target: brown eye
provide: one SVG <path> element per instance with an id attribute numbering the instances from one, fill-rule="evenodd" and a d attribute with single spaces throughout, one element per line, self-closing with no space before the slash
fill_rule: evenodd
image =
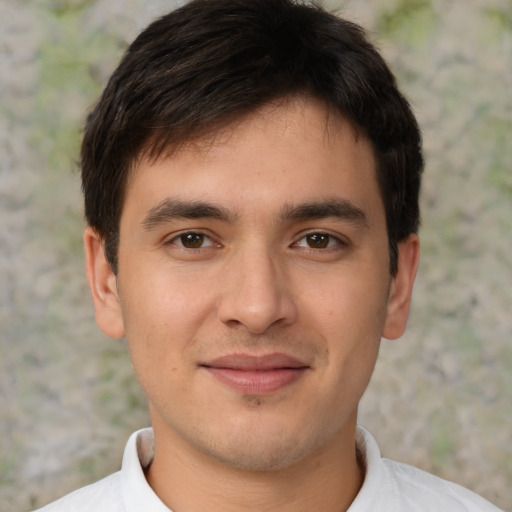
<path id="1" fill-rule="evenodd" d="M 326 234 L 319 233 L 315 233 L 306 236 L 306 240 L 307 244 L 310 248 L 316 248 L 320 249 L 327 248 L 329 245 L 330 240 L 330 236 Z"/>
<path id="2" fill-rule="evenodd" d="M 182 245 L 187 248 L 193 248 L 191 249 L 199 248 L 203 245 L 204 241 L 204 235 L 196 233 L 187 233 L 180 236 L 180 240 Z"/>
<path id="3" fill-rule="evenodd" d="M 175 237 L 171 242 L 172 244 L 180 246 L 187 249 L 198 249 L 206 247 L 212 246 L 213 244 L 212 240 L 207 236 L 201 233 L 191 232 L 185 232 Z"/>
<path id="4" fill-rule="evenodd" d="M 319 232 L 312 232 L 302 237 L 295 245 L 295 247 L 310 249 L 329 249 L 345 245 L 343 241 L 337 237 L 327 233 Z"/>

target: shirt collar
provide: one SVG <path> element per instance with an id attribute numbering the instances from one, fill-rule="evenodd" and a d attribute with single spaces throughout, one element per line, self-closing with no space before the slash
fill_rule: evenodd
<path id="1" fill-rule="evenodd" d="M 362 427 L 357 426 L 356 437 L 356 445 L 363 462 L 365 469 L 365 476 L 363 484 L 359 492 L 349 508 L 346 512 L 359 512 L 380 509 L 378 499 L 385 493 L 384 487 L 386 480 L 384 466 L 381 457 L 380 450 L 376 441 L 372 435 Z"/>
<path id="2" fill-rule="evenodd" d="M 124 452 L 121 475 L 121 487 L 123 507 L 126 512 L 170 512 L 170 509 L 161 501 L 148 484 L 143 470 L 148 467 L 152 460 L 154 455 L 154 442 L 153 431 L 150 427 L 133 433 L 129 439 Z"/>

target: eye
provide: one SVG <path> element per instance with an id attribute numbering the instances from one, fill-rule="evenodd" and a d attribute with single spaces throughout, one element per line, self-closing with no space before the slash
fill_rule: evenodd
<path id="1" fill-rule="evenodd" d="M 185 232 L 171 239 L 168 243 L 176 245 L 182 247 L 186 249 L 199 249 L 207 247 L 210 247 L 215 245 L 211 238 L 206 235 L 202 233 L 194 232 Z"/>
<path id="2" fill-rule="evenodd" d="M 343 241 L 336 237 L 327 233 L 317 232 L 313 232 L 315 233 L 310 233 L 302 237 L 298 242 L 294 244 L 297 247 L 301 247 L 311 249 L 327 249 L 343 245 L 346 245 Z"/>

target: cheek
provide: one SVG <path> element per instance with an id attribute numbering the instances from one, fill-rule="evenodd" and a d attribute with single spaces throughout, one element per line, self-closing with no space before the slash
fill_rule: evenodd
<path id="1" fill-rule="evenodd" d="M 304 306 L 303 310 L 308 310 L 310 317 L 304 321 L 311 323 L 323 339 L 328 353 L 328 377 L 325 382 L 334 383 L 325 393 L 335 392 L 330 398 L 339 405 L 337 401 L 358 400 L 366 388 L 377 358 L 386 315 L 387 301 L 387 282 L 383 282 L 379 287 L 375 285 L 381 281 L 370 279 L 363 287 L 357 275 L 333 280 L 313 296 L 308 297 L 309 308 Z M 340 389 L 345 390 L 338 395 Z"/>
<path id="2" fill-rule="evenodd" d="M 167 262 L 149 261 L 136 264 L 132 266 L 133 270 L 126 281 L 127 287 L 123 286 L 123 279 L 120 275 L 122 305 L 125 319 L 133 327 L 140 327 L 151 330 L 173 330 L 184 328 L 189 324 L 197 323 L 197 318 L 202 316 L 215 299 L 211 295 L 212 288 L 200 272 L 185 271 L 174 268 Z"/>
<path id="3" fill-rule="evenodd" d="M 362 337 L 368 336 L 372 339 L 380 337 L 383 328 L 387 310 L 387 302 L 389 287 L 387 280 L 382 280 L 382 274 L 373 274 L 368 272 L 349 272 L 338 275 L 334 273 L 320 286 L 309 286 L 309 290 L 315 290 L 315 293 L 302 294 L 308 305 L 303 304 L 303 310 L 310 310 L 311 318 L 316 320 L 318 328 L 329 332 L 324 334 L 328 337 L 342 336 L 348 340 L 358 340 Z M 366 279 L 361 279 L 358 275 L 365 275 Z"/>
<path id="4" fill-rule="evenodd" d="M 170 370 L 179 373 L 198 338 L 198 332 L 208 321 L 208 317 L 211 311 L 211 304 L 215 301 L 203 290 L 199 290 L 201 279 L 177 279 L 165 271 L 156 272 L 157 268 L 140 275 L 131 274 L 129 279 L 124 282 L 120 275 L 120 296 L 127 341 L 135 370 L 139 377 L 149 380 Z M 126 281 L 126 287 L 122 285 Z"/>
<path id="5" fill-rule="evenodd" d="M 373 293 L 363 293 L 361 286 L 351 286 L 346 282 L 330 290 L 330 296 L 329 305 L 324 302 L 322 311 L 322 302 L 317 301 L 319 323 L 328 351 L 328 377 L 326 381 L 336 383 L 324 392 L 331 393 L 331 399 L 340 410 L 350 409 L 351 405 L 356 406 L 367 386 L 374 368 L 378 353 L 386 315 L 386 291 L 373 289 Z"/>

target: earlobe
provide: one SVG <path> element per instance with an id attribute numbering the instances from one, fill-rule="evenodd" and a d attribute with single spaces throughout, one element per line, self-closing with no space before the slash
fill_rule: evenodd
<path id="1" fill-rule="evenodd" d="M 103 243 L 96 231 L 89 226 L 85 229 L 84 236 L 84 242 L 87 278 L 91 292 L 94 305 L 97 324 L 105 335 L 115 338 L 119 338 L 124 336 L 124 326 L 117 288 L 116 277 L 113 272 L 109 263 L 105 257 Z"/>
<path id="2" fill-rule="evenodd" d="M 398 270 L 392 281 L 388 301 L 386 319 L 383 332 L 383 337 L 390 339 L 397 339 L 404 333 L 409 315 L 413 287 L 419 262 L 420 248 L 419 239 L 417 234 L 411 234 L 407 239 L 399 243 Z"/>

